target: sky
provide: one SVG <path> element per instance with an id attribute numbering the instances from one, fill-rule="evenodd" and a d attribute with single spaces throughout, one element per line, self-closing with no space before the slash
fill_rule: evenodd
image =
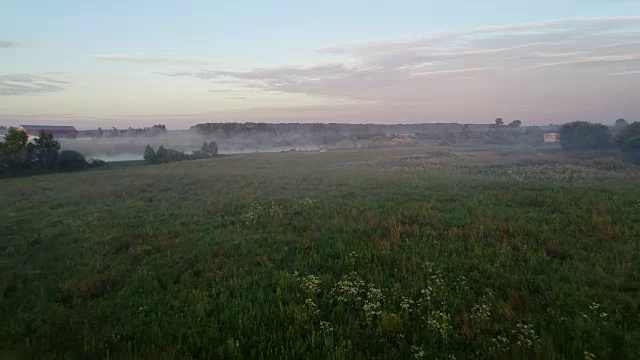
<path id="1" fill-rule="evenodd" d="M 640 121 L 640 0 L 546 0 L 526 1 L 336 0 L 308 1 L 276 0 L 110 1 L 0 0 L 0 124 L 15 125 L 26 123 L 74 125 L 80 128 L 144 126 L 161 123 L 175 130 L 204 122 L 298 122 L 409 123 L 434 122 L 491 123 L 497 116 L 535 126 L 578 120 L 612 123 L 618 118 Z"/>

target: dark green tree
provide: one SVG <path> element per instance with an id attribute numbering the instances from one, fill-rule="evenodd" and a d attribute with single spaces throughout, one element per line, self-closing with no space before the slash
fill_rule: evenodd
<path id="1" fill-rule="evenodd" d="M 156 153 L 150 145 L 147 145 L 144 151 L 144 153 L 143 157 L 147 162 L 154 163 L 156 162 Z"/>
<path id="2" fill-rule="evenodd" d="M 519 120 L 515 120 L 510 123 L 507 125 L 511 128 L 517 128 L 521 126 L 522 124 L 523 123 Z"/>
<path id="3" fill-rule="evenodd" d="M 214 157 L 217 156 L 218 152 L 218 147 L 216 142 L 212 141 L 208 143 L 205 141 L 202 146 L 201 149 L 202 152 L 210 157 Z"/>
<path id="4" fill-rule="evenodd" d="M 621 147 L 624 151 L 636 151 L 640 150 L 640 122 L 633 122 L 619 131 L 617 135 L 615 140 L 617 145 Z"/>
<path id="5" fill-rule="evenodd" d="M 160 146 L 156 152 L 154 160 L 155 159 L 154 163 L 160 163 L 167 162 L 167 157 L 168 153 L 166 148 L 162 145 L 160 145 Z"/>
<path id="6" fill-rule="evenodd" d="M 59 142 L 54 139 L 52 134 L 42 131 L 39 136 L 39 138 L 34 141 L 34 147 L 35 159 L 41 169 L 46 172 L 54 170 L 58 160 L 60 146 Z"/>
<path id="7" fill-rule="evenodd" d="M 625 119 L 621 118 L 617 120 L 616 119 L 615 126 L 618 127 L 624 127 L 628 125 L 628 123 Z"/>
<path id="8" fill-rule="evenodd" d="M 34 165 L 34 145 L 28 143 L 28 137 L 27 133 L 11 127 L 5 136 L 0 151 L 0 170 L 13 173 L 20 173 L 33 167 Z"/>
<path id="9" fill-rule="evenodd" d="M 566 150 L 578 150 L 601 149 L 611 148 L 612 143 L 611 135 L 608 128 L 601 124 L 585 122 L 586 121 L 577 121 L 562 125 L 559 132 L 561 146 Z"/>

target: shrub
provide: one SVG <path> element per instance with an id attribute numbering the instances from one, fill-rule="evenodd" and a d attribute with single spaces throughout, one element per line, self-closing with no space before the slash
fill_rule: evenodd
<path id="1" fill-rule="evenodd" d="M 152 163 L 164 163 L 196 159 L 197 156 L 192 155 L 179 151 L 171 149 L 166 149 L 162 144 L 154 154 L 152 149 L 149 145 L 145 150 L 144 159 Z"/>
<path id="2" fill-rule="evenodd" d="M 105 161 L 100 159 L 89 159 L 87 163 L 88 168 L 99 168 L 107 166 L 109 164 Z"/>
<path id="3" fill-rule="evenodd" d="M 60 152 L 57 169 L 60 171 L 74 171 L 86 169 L 88 165 L 83 155 L 75 151 L 65 150 Z"/>
<path id="4" fill-rule="evenodd" d="M 151 163 L 154 163 L 156 160 L 156 154 L 152 147 L 149 145 L 147 145 L 145 149 L 143 157 L 144 159 L 145 160 Z"/>

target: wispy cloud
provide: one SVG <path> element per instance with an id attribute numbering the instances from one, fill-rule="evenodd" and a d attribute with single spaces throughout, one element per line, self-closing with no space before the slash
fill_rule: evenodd
<path id="1" fill-rule="evenodd" d="M 438 71 L 422 72 L 413 73 L 413 75 L 420 76 L 432 76 L 439 75 L 456 74 L 472 72 L 481 71 L 485 71 L 493 68 L 464 68 L 462 69 L 442 70 Z"/>
<path id="2" fill-rule="evenodd" d="M 33 74 L 4 74 L 0 76 L 0 96 L 32 95 L 36 95 L 62 91 L 66 89 L 64 86 L 70 84 L 70 82 L 65 81 Z"/>
<path id="3" fill-rule="evenodd" d="M 0 48 L 8 48 L 17 47 L 21 47 L 21 45 L 15 42 L 8 41 L 4 41 L 0 40 Z"/>
<path id="4" fill-rule="evenodd" d="M 624 91 L 626 95 L 634 85 L 631 78 L 616 77 L 617 84 L 610 75 L 635 70 L 640 60 L 640 16 L 606 18 L 568 19 L 542 23 L 509 25 L 448 32 L 432 36 L 413 39 L 387 39 L 364 42 L 352 42 L 330 45 L 317 50 L 322 54 L 330 54 L 334 60 L 329 63 L 298 65 L 284 65 L 240 71 L 223 69 L 174 72 L 162 74 L 177 77 L 192 77 L 216 83 L 232 82 L 244 88 L 295 94 L 303 94 L 323 99 L 330 98 L 365 106 L 380 104 L 412 118 L 413 111 L 418 119 L 420 114 L 472 111 L 492 113 L 496 104 L 511 102 L 509 109 L 537 109 L 543 107 L 566 113 L 568 108 L 590 109 L 594 115 L 598 110 L 595 106 L 630 107 L 626 97 L 612 95 Z"/>
<path id="5" fill-rule="evenodd" d="M 635 62 L 640 63 L 640 55 L 627 55 L 623 56 L 601 56 L 581 57 L 568 61 L 549 63 L 545 63 L 534 67 L 562 66 L 584 64 L 611 63 L 631 62 Z"/>
<path id="6" fill-rule="evenodd" d="M 181 57 L 155 55 L 142 52 L 135 52 L 131 53 L 122 53 L 98 54 L 90 55 L 96 59 L 104 61 L 123 62 L 145 64 L 159 64 L 182 65 L 211 65 L 214 63 L 206 60 Z"/>
<path id="7" fill-rule="evenodd" d="M 620 76 L 629 75 L 640 75 L 640 70 L 635 70 L 633 71 L 626 71 L 614 73 L 610 74 L 612 75 Z"/>

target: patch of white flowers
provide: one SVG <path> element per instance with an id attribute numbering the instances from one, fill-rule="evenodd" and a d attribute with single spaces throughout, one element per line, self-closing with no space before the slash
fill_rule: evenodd
<path id="1" fill-rule="evenodd" d="M 336 283 L 334 287 L 331 291 L 331 297 L 336 301 L 340 303 L 345 303 L 349 301 L 361 301 L 362 299 L 361 294 L 364 290 L 365 286 L 365 282 L 361 279 L 357 273 L 351 272 L 343 277 L 341 280 Z"/>
<path id="2" fill-rule="evenodd" d="M 415 359 L 420 359 L 424 358 L 425 354 L 424 349 L 420 346 L 413 345 L 411 348 L 411 351 Z"/>
<path id="3" fill-rule="evenodd" d="M 313 317 L 319 314 L 319 310 L 317 306 L 313 300 L 309 298 L 308 297 L 305 301 L 304 308 L 307 313 L 310 317 Z"/>
<path id="4" fill-rule="evenodd" d="M 427 286 L 421 290 L 421 297 L 419 300 L 419 304 L 427 303 L 434 299 L 434 297 L 445 289 L 445 282 L 443 277 L 440 271 L 436 267 L 432 262 L 426 262 L 425 266 L 429 274 L 431 274 L 428 280 Z"/>
<path id="5" fill-rule="evenodd" d="M 489 321 L 491 314 L 491 306 L 488 304 L 482 303 L 484 304 L 478 305 L 474 305 L 471 310 L 471 318 L 474 322 L 478 322 L 485 323 Z"/>
<path id="6" fill-rule="evenodd" d="M 534 343 L 538 341 L 538 337 L 533 329 L 531 325 L 519 323 L 516 325 L 516 329 L 512 330 L 512 335 L 514 336 L 516 345 L 522 348 L 531 348 L 534 344 Z"/>
<path id="7" fill-rule="evenodd" d="M 401 309 L 405 312 L 409 313 L 413 311 L 412 308 L 414 302 L 411 298 L 403 297 L 402 296 L 402 300 L 400 304 Z"/>
<path id="8" fill-rule="evenodd" d="M 453 329 L 451 322 L 451 317 L 446 311 L 446 309 L 430 312 L 428 318 L 426 318 L 427 324 L 427 328 L 431 331 L 437 333 L 444 340 L 448 339 L 449 335 Z"/>
<path id="9" fill-rule="evenodd" d="M 508 351 L 510 347 L 510 342 L 508 337 L 504 334 L 501 334 L 491 340 L 492 344 L 489 351 L 495 355 L 502 354 Z"/>
<path id="10" fill-rule="evenodd" d="M 253 204 L 245 214 L 243 214 L 242 219 L 245 225 L 254 225 L 258 221 L 262 214 L 263 210 L 261 205 L 256 203 L 257 204 Z"/>
<path id="11" fill-rule="evenodd" d="M 596 358 L 596 356 L 592 353 L 588 351 L 584 351 L 584 360 L 595 360 Z"/>
<path id="12" fill-rule="evenodd" d="M 316 295 L 319 291 L 319 286 L 321 283 L 321 281 L 317 276 L 313 275 L 309 275 L 302 278 L 301 279 L 301 286 L 306 293 L 310 296 L 312 296 Z"/>
<path id="13" fill-rule="evenodd" d="M 582 317 L 589 322 L 600 320 L 600 321 L 603 325 L 606 324 L 609 314 L 601 310 L 601 305 L 595 302 L 591 302 L 593 303 L 589 305 L 590 314 L 591 315 L 583 313 Z"/>
<path id="14" fill-rule="evenodd" d="M 365 311 L 365 316 L 368 323 L 369 323 L 376 317 L 382 315 L 381 306 L 381 302 L 383 299 L 382 291 L 378 288 L 376 288 L 373 284 L 369 284 L 369 288 L 367 293 L 367 297 L 363 306 L 363 310 Z"/>

